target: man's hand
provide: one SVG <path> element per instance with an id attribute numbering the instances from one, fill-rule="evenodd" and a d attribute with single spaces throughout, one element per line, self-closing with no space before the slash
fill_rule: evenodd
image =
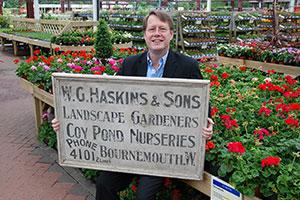
<path id="1" fill-rule="evenodd" d="M 202 132 L 202 136 L 206 139 L 211 139 L 211 138 L 213 134 L 213 127 L 214 123 L 212 119 L 210 118 L 206 119 L 208 120 L 207 128 L 203 127 Z"/>
<path id="2" fill-rule="evenodd" d="M 52 126 L 55 132 L 58 133 L 59 133 L 60 125 L 59 121 L 55 118 L 51 121 L 52 125 Z"/>

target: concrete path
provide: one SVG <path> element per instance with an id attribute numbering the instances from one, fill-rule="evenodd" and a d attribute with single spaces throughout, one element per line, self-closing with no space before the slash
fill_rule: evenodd
<path id="1" fill-rule="evenodd" d="M 64 168 L 58 165 L 57 156 L 57 152 L 40 143 L 37 139 L 35 127 L 33 104 L 32 96 L 21 88 L 19 81 L 15 74 L 17 66 L 12 62 L 15 58 L 11 51 L 0 51 L 0 200 L 83 200 L 85 199 L 90 200 L 95 199 L 95 188 L 93 184 L 82 176 L 78 169 L 72 168 Z"/>

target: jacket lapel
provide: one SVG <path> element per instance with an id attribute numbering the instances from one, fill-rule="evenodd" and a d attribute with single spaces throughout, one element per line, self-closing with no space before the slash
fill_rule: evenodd
<path id="1" fill-rule="evenodd" d="M 144 52 L 144 54 L 143 52 L 137 61 L 137 63 L 135 65 L 135 75 L 138 76 L 142 76 L 146 77 L 147 73 L 147 52 Z"/>
<path id="2" fill-rule="evenodd" d="M 174 77 L 174 73 L 176 72 L 177 65 L 175 60 L 174 57 L 174 53 L 170 50 L 167 58 L 164 70 L 163 77 L 169 78 Z"/>

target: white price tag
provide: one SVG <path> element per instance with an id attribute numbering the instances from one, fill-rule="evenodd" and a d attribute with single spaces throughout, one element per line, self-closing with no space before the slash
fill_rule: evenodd
<path id="1" fill-rule="evenodd" d="M 197 20 L 196 23 L 198 25 L 202 24 L 202 21 L 201 20 Z"/>
<path id="2" fill-rule="evenodd" d="M 207 44 L 203 44 L 202 47 L 202 49 L 206 49 L 207 48 Z"/>
<path id="3" fill-rule="evenodd" d="M 222 21 L 226 22 L 229 22 L 229 19 L 225 19 Z"/>

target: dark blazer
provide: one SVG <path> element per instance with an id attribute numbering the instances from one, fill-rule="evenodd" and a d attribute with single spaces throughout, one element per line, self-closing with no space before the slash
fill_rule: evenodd
<path id="1" fill-rule="evenodd" d="M 201 75 L 198 62 L 195 60 L 182 54 L 173 52 L 170 50 L 167 58 L 166 63 L 164 68 L 163 77 L 170 78 L 176 78 L 197 79 L 203 79 L 202 75 Z M 118 74 L 124 76 L 147 76 L 147 52 L 144 53 L 128 57 L 123 62 L 122 67 Z"/>

